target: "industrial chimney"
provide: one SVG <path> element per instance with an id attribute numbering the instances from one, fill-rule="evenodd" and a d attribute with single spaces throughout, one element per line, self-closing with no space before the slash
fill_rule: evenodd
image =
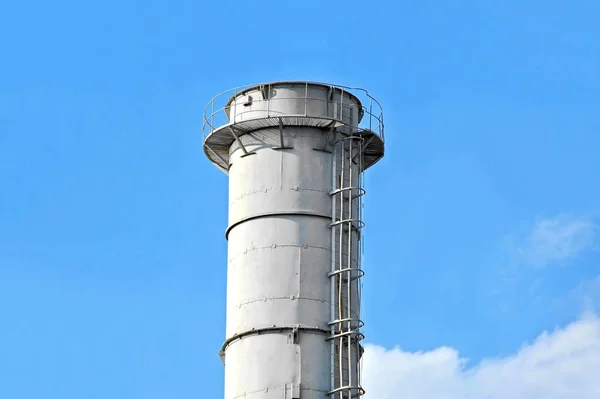
<path id="1" fill-rule="evenodd" d="M 219 94 L 210 101 L 203 114 L 204 152 L 216 166 L 229 175 L 229 220 L 225 235 L 228 240 L 228 262 L 226 338 L 219 354 L 225 365 L 225 399 L 344 399 L 357 398 L 364 394 L 360 372 L 361 344 L 363 323 L 360 318 L 361 286 L 361 232 L 362 226 L 363 172 L 384 156 L 383 117 L 381 107 L 365 90 L 320 83 L 294 81 L 269 83 L 238 88 Z"/>

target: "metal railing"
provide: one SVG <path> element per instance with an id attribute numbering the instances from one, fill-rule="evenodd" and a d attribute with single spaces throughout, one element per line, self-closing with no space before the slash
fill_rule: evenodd
<path id="1" fill-rule="evenodd" d="M 284 117 L 295 117 L 328 119 L 333 120 L 357 130 L 370 130 L 383 139 L 384 135 L 383 111 L 379 102 L 363 89 L 317 82 L 302 81 L 304 82 L 279 82 L 263 84 L 239 86 L 220 93 L 211 99 L 205 107 L 203 113 L 203 138 L 205 139 L 217 129 L 223 126 L 253 119 L 264 119 Z M 298 97 L 270 97 L 271 89 L 286 85 L 305 85 L 305 95 Z M 327 99 L 309 96 L 309 87 L 312 85 L 328 87 L 341 93 L 340 101 L 327 100 Z M 259 99 L 253 99 L 248 109 L 240 112 L 241 105 L 237 102 L 238 97 L 252 89 L 263 90 L 268 94 Z M 277 103 L 289 102 L 294 101 L 300 104 L 304 104 L 304 112 L 291 114 L 278 111 Z M 325 102 L 331 105 L 331 109 L 338 109 L 331 115 L 310 114 L 310 106 L 318 102 Z M 345 92 L 359 100 L 362 117 L 360 121 L 354 120 L 350 117 L 356 108 L 356 104 L 350 104 L 344 103 L 344 96 Z"/>

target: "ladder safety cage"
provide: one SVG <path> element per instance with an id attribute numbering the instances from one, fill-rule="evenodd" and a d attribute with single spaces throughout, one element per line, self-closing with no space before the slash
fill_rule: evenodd
<path id="1" fill-rule="evenodd" d="M 329 337 L 331 354 L 331 389 L 329 393 L 329 399 L 343 399 L 358 398 L 366 393 L 360 384 L 361 380 L 359 363 L 362 350 L 360 343 L 364 336 L 361 330 L 364 324 L 360 317 L 361 285 L 359 281 L 364 275 L 361 265 L 360 231 L 364 225 L 362 218 L 362 199 L 366 192 L 362 186 L 363 138 L 357 134 L 334 139 L 333 150 L 332 173 L 333 186 L 330 195 L 332 203 L 331 235 L 332 239 L 332 259 L 331 270 L 329 274 L 331 290 L 331 319 L 329 323 L 331 332 Z"/>

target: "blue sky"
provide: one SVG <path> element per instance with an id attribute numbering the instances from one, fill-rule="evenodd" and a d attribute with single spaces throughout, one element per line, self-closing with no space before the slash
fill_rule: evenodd
<path id="1" fill-rule="evenodd" d="M 540 370 L 509 366 L 514 358 L 530 365 L 532 353 L 576 353 L 567 364 L 580 380 L 580 391 L 560 390 L 569 377 L 560 366 L 545 373 L 552 396 L 537 385 L 519 390 L 534 398 L 586 398 L 598 393 L 600 323 L 595 315 L 600 298 L 599 212 L 600 128 L 600 29 L 597 25 L 600 4 L 593 1 L 462 1 L 290 2 L 110 1 L 91 3 L 60 0 L 9 2 L 0 11 L 0 346 L 0 398 L 162 399 L 222 396 L 223 367 L 216 353 L 224 339 L 226 266 L 227 179 L 204 158 L 201 145 L 201 111 L 212 95 L 236 85 L 283 79 L 310 79 L 366 88 L 383 104 L 386 120 L 386 157 L 367 174 L 364 316 L 368 344 L 365 383 L 373 398 L 396 399 L 403 392 L 417 399 L 462 397 L 521 398 L 513 392 L 488 393 L 494 363 L 513 377 Z M 402 379 L 412 371 L 420 376 L 457 375 L 441 380 Z M 390 366 L 375 373 L 377 356 L 388 356 Z M 581 347 L 563 349 L 564 341 Z"/>

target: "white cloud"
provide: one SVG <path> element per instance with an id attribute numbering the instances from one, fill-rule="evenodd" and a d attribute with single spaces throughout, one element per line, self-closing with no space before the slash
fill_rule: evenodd
<path id="1" fill-rule="evenodd" d="M 588 314 L 564 328 L 549 333 L 544 332 L 532 343 L 525 345 L 514 354 L 508 357 L 484 360 L 472 368 L 466 367 L 466 360 L 461 358 L 455 349 L 443 347 L 427 352 L 405 352 L 398 348 L 389 350 L 375 345 L 366 345 L 363 366 L 363 384 L 367 392 L 365 399 L 600 399 L 600 318 L 593 314 Z"/>
<path id="2" fill-rule="evenodd" d="M 521 259 L 525 262 L 537 266 L 545 266 L 557 262 L 563 261 L 574 257 L 593 246 L 597 237 L 598 227 L 592 218 L 568 216 L 569 215 L 561 215 L 554 218 L 541 219 L 536 222 L 532 230 L 521 247 L 518 251 Z"/>

